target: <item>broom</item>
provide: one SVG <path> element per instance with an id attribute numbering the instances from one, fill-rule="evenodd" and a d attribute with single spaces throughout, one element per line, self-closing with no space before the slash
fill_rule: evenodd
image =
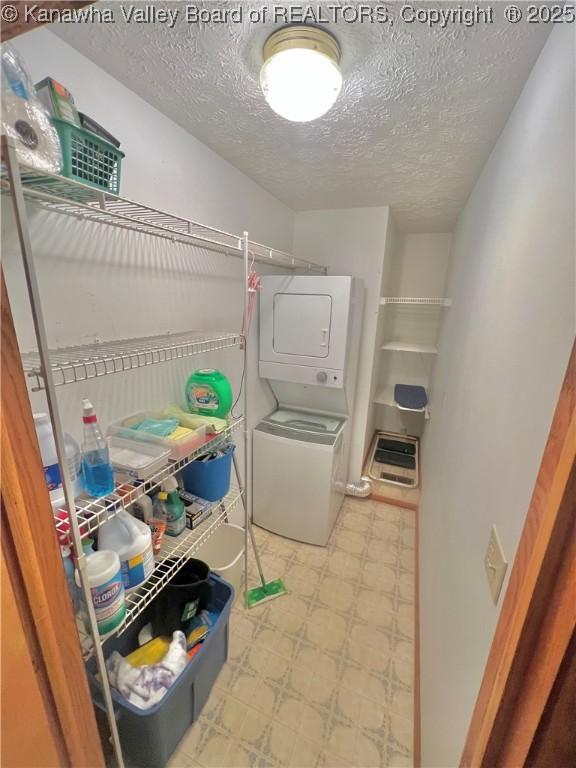
<path id="1" fill-rule="evenodd" d="M 281 578 L 270 582 L 266 582 L 263 571 L 246 503 L 246 498 L 235 453 L 233 455 L 234 467 L 240 491 L 245 512 L 245 519 L 258 569 L 261 582 L 261 586 L 255 587 L 251 589 L 247 589 L 246 596 L 246 602 L 248 609 L 288 593 Z"/>
<path id="2" fill-rule="evenodd" d="M 283 581 L 279 578 L 269 582 L 266 582 L 263 572 L 251 524 L 248 520 L 247 524 L 258 569 L 261 582 L 260 586 L 247 590 L 246 597 L 247 608 L 250 608 L 286 594 L 288 594 Z"/>

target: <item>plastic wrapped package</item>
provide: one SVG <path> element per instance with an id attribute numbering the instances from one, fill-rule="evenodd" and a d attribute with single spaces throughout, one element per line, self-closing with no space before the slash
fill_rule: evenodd
<path id="1" fill-rule="evenodd" d="M 158 663 L 134 667 L 115 650 L 105 661 L 111 685 L 118 690 L 127 701 L 142 709 L 147 709 L 157 704 L 164 696 L 186 666 L 188 662 L 186 647 L 186 636 L 180 631 L 174 631 L 172 640 L 166 653 Z"/>
<path id="2" fill-rule="evenodd" d="M 19 162 L 41 171 L 59 174 L 62 164 L 62 158 L 59 138 L 46 109 L 37 96 L 31 79 L 21 58 L 12 46 L 4 44 L 1 51 L 2 74 L 2 132 L 14 141 Z"/>

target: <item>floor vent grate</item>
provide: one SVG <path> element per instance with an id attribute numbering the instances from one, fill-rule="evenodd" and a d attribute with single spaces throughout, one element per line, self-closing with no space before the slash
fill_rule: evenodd
<path id="1" fill-rule="evenodd" d="M 369 462 L 369 469 L 368 474 L 371 479 L 408 488 L 417 488 L 419 483 L 419 468 L 418 463 L 419 455 L 417 438 L 383 432 L 378 432 L 372 446 Z"/>

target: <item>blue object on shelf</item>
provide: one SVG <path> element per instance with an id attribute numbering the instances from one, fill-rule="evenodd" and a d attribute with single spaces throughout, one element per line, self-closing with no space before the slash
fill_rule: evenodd
<path id="1" fill-rule="evenodd" d="M 130 762 L 143 768 L 163 768 L 191 724 L 197 720 L 219 673 L 228 656 L 229 617 L 234 595 L 233 587 L 215 574 L 211 574 L 212 591 L 208 609 L 220 615 L 204 641 L 200 650 L 188 663 L 161 701 L 148 709 L 142 709 L 132 704 L 113 688 L 112 693 L 122 748 Z M 156 599 L 130 626 L 121 636 L 109 638 L 103 647 L 106 658 L 114 650 L 125 656 L 138 647 L 138 636 L 143 627 L 154 622 L 158 612 L 154 602 L 172 599 L 165 589 Z M 96 676 L 98 671 L 94 658 L 87 663 L 89 681 L 96 706 L 105 712 L 100 683 Z"/>
<path id="2" fill-rule="evenodd" d="M 182 471 L 182 482 L 185 490 L 209 501 L 217 501 L 223 498 L 229 491 L 232 459 L 235 446 L 231 445 L 219 456 L 203 461 L 199 459 L 188 464 Z"/>
<path id="3" fill-rule="evenodd" d="M 396 384 L 394 391 L 394 398 L 397 405 L 401 409 L 417 411 L 423 411 L 426 407 L 428 403 L 426 389 L 421 386 L 401 384 Z"/>

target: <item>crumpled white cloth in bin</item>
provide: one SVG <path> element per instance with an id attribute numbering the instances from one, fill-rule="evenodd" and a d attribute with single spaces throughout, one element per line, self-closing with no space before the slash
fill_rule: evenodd
<path id="1" fill-rule="evenodd" d="M 115 650 L 106 661 L 110 684 L 115 688 L 133 705 L 143 709 L 148 709 L 160 701 L 187 664 L 186 638 L 183 632 L 175 630 L 170 646 L 163 659 L 156 664 L 139 667 L 134 667 L 130 664 Z"/>

